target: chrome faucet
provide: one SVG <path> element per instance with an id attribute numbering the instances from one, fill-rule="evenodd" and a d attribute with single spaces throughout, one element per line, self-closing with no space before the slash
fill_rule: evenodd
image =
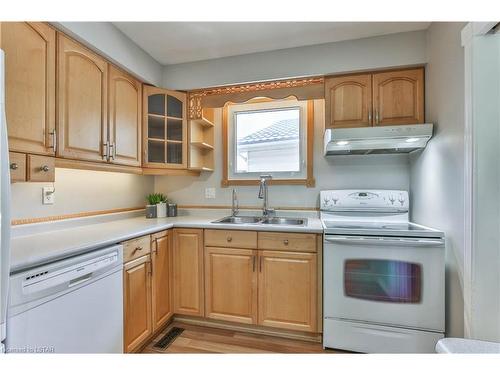
<path id="1" fill-rule="evenodd" d="M 263 217 L 267 218 L 273 215 L 274 215 L 275 211 L 274 209 L 268 207 L 268 181 L 272 179 L 272 175 L 261 175 L 260 178 L 259 192 L 258 197 L 259 199 L 263 199 L 263 204 L 262 213 Z"/>
<path id="2" fill-rule="evenodd" d="M 232 202 L 231 215 L 236 217 L 239 212 L 239 205 L 235 189 L 233 189 L 232 192 Z"/>

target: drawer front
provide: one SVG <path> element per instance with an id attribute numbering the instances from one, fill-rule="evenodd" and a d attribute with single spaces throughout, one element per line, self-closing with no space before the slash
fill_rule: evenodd
<path id="1" fill-rule="evenodd" d="M 221 247 L 242 248 L 255 249 L 257 246 L 257 232 L 249 231 L 227 230 L 205 230 L 205 246 Z"/>
<path id="2" fill-rule="evenodd" d="M 258 249 L 273 250 L 298 251 L 305 252 L 317 252 L 316 243 L 316 234 L 298 233 L 274 232 L 258 232 Z"/>
<path id="3" fill-rule="evenodd" d="M 33 182 L 55 182 L 55 158 L 51 157 L 35 155 L 28 155 L 28 162 L 27 177 L 28 181 Z"/>
<path id="4" fill-rule="evenodd" d="M 26 181 L 26 155 L 21 153 L 10 152 L 9 155 L 10 170 L 11 182 L 22 182 Z"/>
<path id="5" fill-rule="evenodd" d="M 124 263 L 128 262 L 128 261 L 136 259 L 142 256 L 149 255 L 151 246 L 150 235 L 142 237 L 127 241 L 122 243 L 123 247 L 123 259 Z"/>

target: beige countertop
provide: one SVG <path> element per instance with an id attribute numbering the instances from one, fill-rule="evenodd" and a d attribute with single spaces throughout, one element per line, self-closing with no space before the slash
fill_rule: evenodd
<path id="1" fill-rule="evenodd" d="M 31 232 L 17 230 L 18 234 L 14 233 L 11 243 L 11 272 L 15 273 L 25 269 L 32 268 L 55 261 L 115 244 L 133 238 L 172 228 L 202 228 L 286 232 L 323 233 L 323 227 L 319 218 L 307 216 L 307 225 L 301 226 L 277 225 L 242 224 L 221 224 L 212 222 L 223 217 L 215 214 L 209 215 L 185 215 L 167 218 L 147 219 L 143 216 L 127 217 L 117 217 L 111 220 L 95 222 L 87 220 L 83 222 L 75 221 L 73 225 L 45 225 L 42 231 L 38 229 Z"/>

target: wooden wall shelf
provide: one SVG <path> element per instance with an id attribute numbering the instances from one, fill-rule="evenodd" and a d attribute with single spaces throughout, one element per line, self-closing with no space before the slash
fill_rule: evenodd
<path id="1" fill-rule="evenodd" d="M 214 133 L 215 129 L 214 110 L 213 108 L 203 108 L 201 118 L 190 120 L 190 152 L 189 169 L 194 171 L 205 172 L 212 172 L 214 169 Z"/>

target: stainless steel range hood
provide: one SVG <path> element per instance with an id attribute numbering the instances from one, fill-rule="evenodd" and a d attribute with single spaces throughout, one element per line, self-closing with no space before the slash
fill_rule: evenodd
<path id="1" fill-rule="evenodd" d="M 425 147 L 428 141 L 432 136 L 433 128 L 433 124 L 417 124 L 413 125 L 382 126 L 342 129 L 326 129 L 324 139 L 324 152 L 326 156 L 333 155 L 364 154 L 385 153 L 407 153 Z"/>

